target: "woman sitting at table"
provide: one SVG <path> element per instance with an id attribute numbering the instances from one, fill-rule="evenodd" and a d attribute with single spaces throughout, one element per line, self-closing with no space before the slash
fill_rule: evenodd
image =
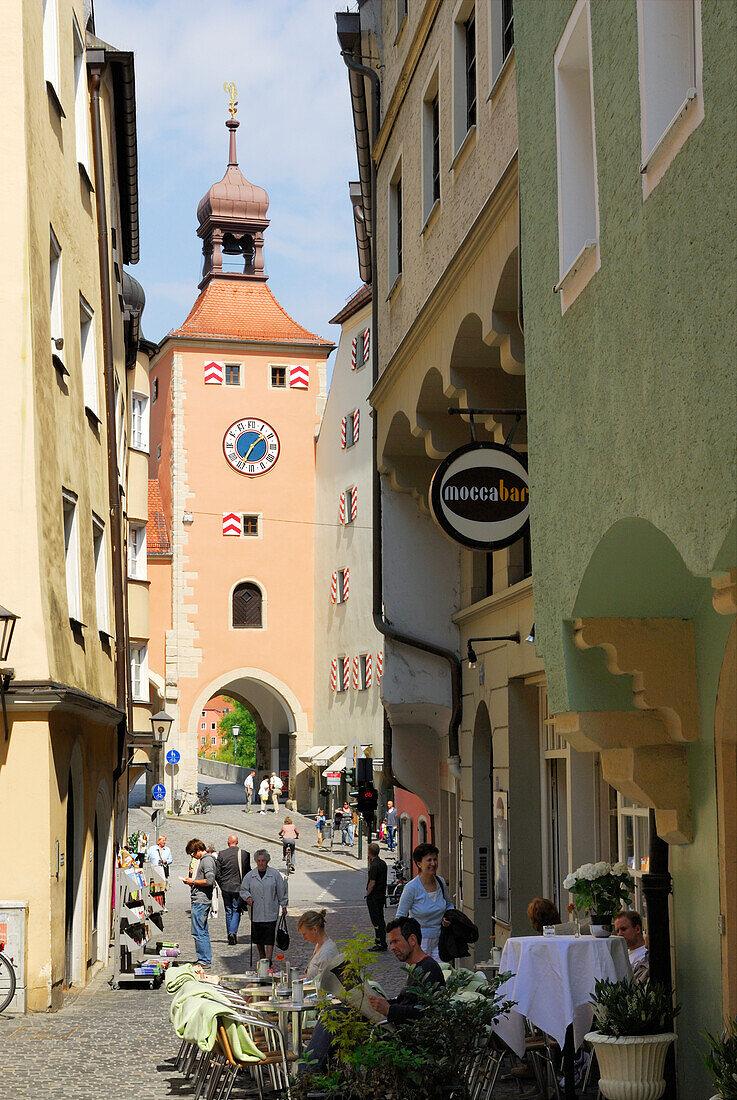
<path id="1" fill-rule="evenodd" d="M 449 927 L 449 922 L 444 919 L 445 911 L 454 907 L 444 880 L 437 873 L 439 849 L 431 843 L 423 843 L 416 846 L 413 852 L 413 860 L 418 869 L 418 875 L 404 887 L 397 910 L 397 919 L 410 916 L 416 919 L 420 924 L 422 932 L 421 950 L 431 956 L 436 962 L 440 962 L 438 949 L 441 927 Z"/>
<path id="2" fill-rule="evenodd" d="M 542 935 L 544 926 L 552 926 L 561 924 L 559 911 L 553 901 L 549 899 L 540 897 L 536 897 L 530 903 L 527 909 L 527 914 L 533 929 L 536 933 Z"/>
<path id="3" fill-rule="evenodd" d="M 307 967 L 305 975 L 306 979 L 316 978 L 340 953 L 334 941 L 328 937 L 326 930 L 326 909 L 318 911 L 306 910 L 298 919 L 298 930 L 301 934 L 304 941 L 316 945 Z"/>

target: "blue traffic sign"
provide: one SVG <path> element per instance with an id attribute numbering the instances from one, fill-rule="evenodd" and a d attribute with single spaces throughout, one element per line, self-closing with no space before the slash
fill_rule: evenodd
<path id="1" fill-rule="evenodd" d="M 166 788 L 161 784 L 156 784 L 153 788 L 152 795 L 155 800 L 164 800 L 166 796 Z"/>
<path id="2" fill-rule="evenodd" d="M 168 764 L 174 765 L 179 763 L 180 759 L 180 755 L 179 751 L 173 749 L 168 751 L 166 755 L 166 760 Z"/>

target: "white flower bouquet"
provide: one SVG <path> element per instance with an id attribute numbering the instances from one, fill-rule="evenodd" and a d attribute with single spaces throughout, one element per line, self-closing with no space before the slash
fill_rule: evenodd
<path id="1" fill-rule="evenodd" d="M 567 875 L 562 886 L 573 895 L 576 910 L 583 910 L 593 915 L 606 918 L 613 918 L 620 910 L 628 905 L 635 886 L 634 879 L 625 864 L 620 862 L 612 864 L 603 861 L 596 863 L 586 863 Z"/>

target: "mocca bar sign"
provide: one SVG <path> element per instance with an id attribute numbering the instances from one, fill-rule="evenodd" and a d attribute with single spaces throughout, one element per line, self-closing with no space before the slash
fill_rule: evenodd
<path id="1" fill-rule="evenodd" d="M 477 550 L 491 550 L 504 548 L 519 539 L 529 523 L 529 487 L 525 456 L 507 447 L 490 442 L 468 443 L 452 453 L 441 462 L 432 478 L 429 495 L 431 514 L 446 536 L 466 547 Z"/>

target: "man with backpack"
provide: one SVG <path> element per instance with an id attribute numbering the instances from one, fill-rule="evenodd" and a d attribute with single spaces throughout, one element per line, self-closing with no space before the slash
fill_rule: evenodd
<path id="1" fill-rule="evenodd" d="M 235 833 L 227 837 L 227 847 L 217 854 L 215 869 L 215 879 L 223 897 L 228 942 L 231 946 L 236 944 L 241 915 L 239 895 L 242 880 L 251 868 L 250 853 L 239 848 L 239 838 Z"/>

